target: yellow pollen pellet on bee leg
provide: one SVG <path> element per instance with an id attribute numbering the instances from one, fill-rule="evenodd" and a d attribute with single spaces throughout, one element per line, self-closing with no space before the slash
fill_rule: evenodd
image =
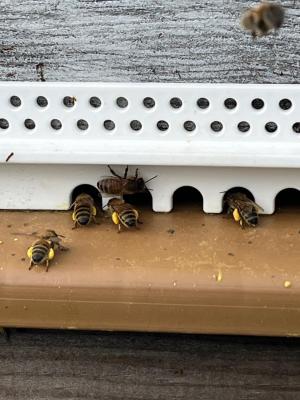
<path id="1" fill-rule="evenodd" d="M 286 288 L 290 288 L 292 285 L 293 284 L 289 281 L 285 281 L 284 283 L 284 287 Z"/>
<path id="2" fill-rule="evenodd" d="M 112 216 L 112 220 L 114 223 L 114 224 L 118 225 L 119 224 L 119 220 L 118 215 L 116 212 L 113 212 Z"/>
<path id="3" fill-rule="evenodd" d="M 237 208 L 235 208 L 233 212 L 233 217 L 236 222 L 239 222 L 241 219 L 239 212 Z"/>

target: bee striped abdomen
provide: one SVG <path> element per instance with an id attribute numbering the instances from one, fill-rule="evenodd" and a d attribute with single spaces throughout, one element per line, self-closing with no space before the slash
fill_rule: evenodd
<path id="1" fill-rule="evenodd" d="M 74 219 L 81 225 L 87 225 L 91 222 L 92 216 L 92 209 L 90 205 L 89 204 L 87 205 L 81 205 L 75 206 L 74 215 Z"/>
<path id="2" fill-rule="evenodd" d="M 123 183 L 122 179 L 108 178 L 106 179 L 104 179 L 98 182 L 98 187 L 101 192 L 104 193 L 112 195 L 121 195 L 123 190 Z"/>
<path id="3" fill-rule="evenodd" d="M 32 261 L 37 264 L 41 263 L 48 257 L 49 249 L 49 245 L 47 245 L 43 243 L 37 243 L 37 244 L 33 246 L 32 253 Z"/>
<path id="4" fill-rule="evenodd" d="M 246 223 L 252 226 L 254 226 L 258 224 L 258 215 L 256 211 L 254 210 L 250 213 L 245 213 L 241 212 L 242 215 L 244 220 L 246 221 Z"/>
<path id="5" fill-rule="evenodd" d="M 127 227 L 129 228 L 136 227 L 137 225 L 137 218 L 136 214 L 133 210 L 129 209 L 127 210 L 122 210 L 119 214 L 119 218 L 122 224 Z"/>

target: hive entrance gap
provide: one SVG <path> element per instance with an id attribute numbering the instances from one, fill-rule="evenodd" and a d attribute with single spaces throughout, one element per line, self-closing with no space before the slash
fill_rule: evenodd
<path id="1" fill-rule="evenodd" d="M 152 210 L 152 197 L 150 192 L 145 192 L 143 193 L 139 193 L 131 195 L 124 195 L 124 197 L 123 197 L 125 201 L 135 206 L 140 209 L 143 209 Z"/>
<path id="2" fill-rule="evenodd" d="M 296 211 L 294 210 L 300 211 L 300 191 L 296 189 L 292 188 L 288 188 L 283 190 L 278 193 L 275 199 L 275 212 L 291 212 Z"/>
<path id="3" fill-rule="evenodd" d="M 83 184 L 74 188 L 71 195 L 71 203 L 72 205 L 77 196 L 83 193 L 89 194 L 94 200 L 97 207 L 102 208 L 102 197 L 98 190 L 98 189 L 91 185 L 87 184 Z"/>
<path id="4" fill-rule="evenodd" d="M 198 190 L 193 187 L 189 186 L 184 186 L 179 188 L 174 192 L 173 197 L 173 211 L 191 210 L 202 211 L 203 209 L 203 199 L 202 195 Z"/>
<path id="5" fill-rule="evenodd" d="M 237 193 L 242 193 L 246 195 L 250 200 L 255 201 L 255 199 L 252 193 L 247 189 L 243 187 L 233 187 L 224 193 L 223 200 L 223 212 L 227 212 L 228 208 L 228 206 L 226 202 L 227 197 L 230 195 Z"/>

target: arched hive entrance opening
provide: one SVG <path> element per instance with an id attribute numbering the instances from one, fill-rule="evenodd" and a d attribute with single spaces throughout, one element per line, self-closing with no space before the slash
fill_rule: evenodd
<path id="1" fill-rule="evenodd" d="M 184 210 L 188 210 L 190 209 L 202 211 L 203 209 L 203 197 L 201 193 L 195 188 L 191 186 L 183 186 L 179 188 L 173 193 L 173 211 Z"/>
<path id="2" fill-rule="evenodd" d="M 227 212 L 228 208 L 228 206 L 226 200 L 228 196 L 237 193 L 242 193 L 246 195 L 250 200 L 255 201 L 255 199 L 252 193 L 247 189 L 243 187 L 233 187 L 225 192 L 223 198 L 222 202 L 223 206 L 223 212 Z"/>
<path id="3" fill-rule="evenodd" d="M 300 210 L 300 191 L 294 188 L 288 188 L 282 190 L 278 192 L 275 198 L 275 212 L 287 212 L 291 211 Z"/>
<path id="4" fill-rule="evenodd" d="M 95 205 L 99 207 L 100 208 L 102 208 L 102 197 L 100 193 L 97 188 L 91 185 L 87 184 L 82 184 L 74 188 L 71 194 L 70 205 L 74 202 L 77 196 L 83 193 L 89 194 L 94 199 L 95 203 Z"/>
<path id="5" fill-rule="evenodd" d="M 149 190 L 145 192 L 131 195 L 125 195 L 123 196 L 124 200 L 132 205 L 136 206 L 138 209 L 147 210 L 152 210 L 152 196 Z"/>

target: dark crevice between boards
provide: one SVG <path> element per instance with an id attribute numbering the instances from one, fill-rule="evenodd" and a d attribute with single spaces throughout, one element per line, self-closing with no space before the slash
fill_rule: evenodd
<path id="1" fill-rule="evenodd" d="M 191 210 L 191 209 L 199 211 L 203 211 L 203 197 L 201 193 L 195 188 L 191 186 L 183 186 L 179 188 L 173 193 L 173 210 L 174 212 L 184 210 Z"/>
<path id="2" fill-rule="evenodd" d="M 292 188 L 288 188 L 283 190 L 282 190 L 276 195 L 275 202 L 275 212 L 287 212 L 291 211 L 292 212 L 296 210 L 300 210 L 300 191 L 296 189 Z"/>
<path id="3" fill-rule="evenodd" d="M 255 199 L 252 193 L 247 189 L 243 187 L 233 187 L 225 192 L 223 198 L 222 205 L 223 203 L 223 212 L 225 212 L 226 213 L 228 209 L 228 204 L 227 206 L 226 200 L 228 196 L 237 193 L 242 193 L 246 195 L 250 200 L 255 201 Z"/>
<path id="4" fill-rule="evenodd" d="M 74 188 L 71 194 L 71 201 L 70 205 L 73 204 L 77 196 L 83 193 L 89 194 L 94 200 L 96 206 L 101 209 L 102 207 L 102 197 L 100 193 L 97 188 L 91 185 L 87 184 L 82 184 Z"/>

